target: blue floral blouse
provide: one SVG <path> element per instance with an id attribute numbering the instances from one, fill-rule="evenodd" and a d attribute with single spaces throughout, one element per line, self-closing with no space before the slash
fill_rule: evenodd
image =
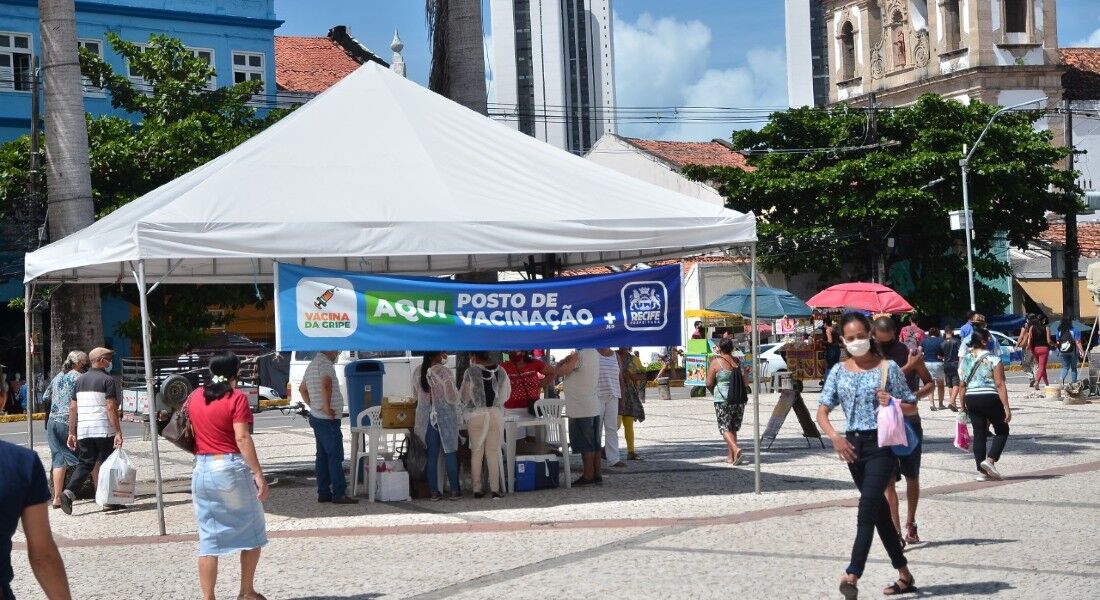
<path id="1" fill-rule="evenodd" d="M 828 407 L 831 410 L 840 404 L 845 414 L 846 431 L 868 431 L 877 429 L 877 421 L 875 411 L 878 405 L 877 394 L 881 381 L 881 372 L 879 367 L 866 371 L 853 372 L 846 369 L 843 362 L 835 365 L 829 373 L 818 404 Z M 893 397 L 904 402 L 914 402 L 916 398 L 908 386 L 900 368 L 892 361 L 887 360 L 888 370 L 887 389 Z"/>
<path id="2" fill-rule="evenodd" d="M 50 385 L 44 393 L 43 401 L 50 401 L 49 420 L 68 424 L 70 403 L 75 397 L 76 380 L 82 374 L 74 370 L 60 373 L 52 380 Z"/>

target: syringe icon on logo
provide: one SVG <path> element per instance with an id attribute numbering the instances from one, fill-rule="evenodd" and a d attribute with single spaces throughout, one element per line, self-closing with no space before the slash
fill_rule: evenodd
<path id="1" fill-rule="evenodd" d="M 318 309 L 322 309 L 326 307 L 328 303 L 333 297 L 338 288 L 332 287 L 325 291 L 315 299 L 314 306 Z"/>

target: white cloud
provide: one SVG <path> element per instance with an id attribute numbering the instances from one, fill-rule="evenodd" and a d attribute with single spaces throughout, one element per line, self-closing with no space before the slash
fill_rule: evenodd
<path id="1" fill-rule="evenodd" d="M 714 107 L 773 107 L 786 105 L 786 65 L 783 48 L 752 48 L 746 53 L 745 66 L 728 69 L 709 69 L 712 37 L 709 27 L 699 21 L 682 22 L 668 17 L 658 19 L 643 13 L 634 24 L 615 20 L 615 59 L 617 103 L 620 107 L 689 106 Z M 706 140 L 714 138 L 728 138 L 732 130 L 750 125 L 733 123 L 691 123 L 671 121 L 664 123 L 620 123 L 620 133 L 631 136 L 687 140 Z"/>
<path id="2" fill-rule="evenodd" d="M 1100 47 L 1100 29 L 1097 29 L 1086 39 L 1073 45 L 1079 47 Z"/>

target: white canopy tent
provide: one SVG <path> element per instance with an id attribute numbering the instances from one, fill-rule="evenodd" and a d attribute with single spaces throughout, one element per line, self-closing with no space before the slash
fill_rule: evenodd
<path id="1" fill-rule="evenodd" d="M 644 262 L 749 246 L 755 259 L 755 218 L 626 176 L 547 145 L 452 102 L 371 62 L 327 91 L 234 150 L 124 206 L 81 231 L 25 256 L 28 298 L 32 284 L 134 282 L 140 287 L 148 393 L 153 395 L 146 294 L 152 291 L 146 283 L 237 283 L 272 282 L 275 261 L 374 273 L 446 274 L 475 271 L 519 270 L 530 256 L 554 255 L 563 267 Z M 152 435 L 160 526 L 164 529 L 156 432 Z"/>

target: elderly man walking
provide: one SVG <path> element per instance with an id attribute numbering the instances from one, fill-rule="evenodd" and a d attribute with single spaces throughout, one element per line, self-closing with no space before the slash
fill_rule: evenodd
<path id="1" fill-rule="evenodd" d="M 70 482 L 61 496 L 61 508 L 67 514 L 72 514 L 72 504 L 88 476 L 117 448 L 122 446 L 123 440 L 119 414 L 119 396 L 115 380 L 109 373 L 113 358 L 113 350 L 99 347 L 89 351 L 90 369 L 77 379 L 74 398 L 70 404 L 69 417 L 69 432 L 67 443 L 68 449 L 76 451 L 79 463 L 74 469 Z M 107 505 L 103 510 L 116 510 L 123 507 L 119 505 Z"/>
<path id="2" fill-rule="evenodd" d="M 310 407 L 309 423 L 315 434 L 316 448 L 315 468 L 318 487 L 318 502 L 338 504 L 358 504 L 358 500 L 346 496 L 347 483 L 343 468 L 344 455 L 341 422 L 344 406 L 344 401 L 335 370 L 335 363 L 339 353 L 334 351 L 317 352 L 307 367 L 299 390 L 305 403 Z"/>

